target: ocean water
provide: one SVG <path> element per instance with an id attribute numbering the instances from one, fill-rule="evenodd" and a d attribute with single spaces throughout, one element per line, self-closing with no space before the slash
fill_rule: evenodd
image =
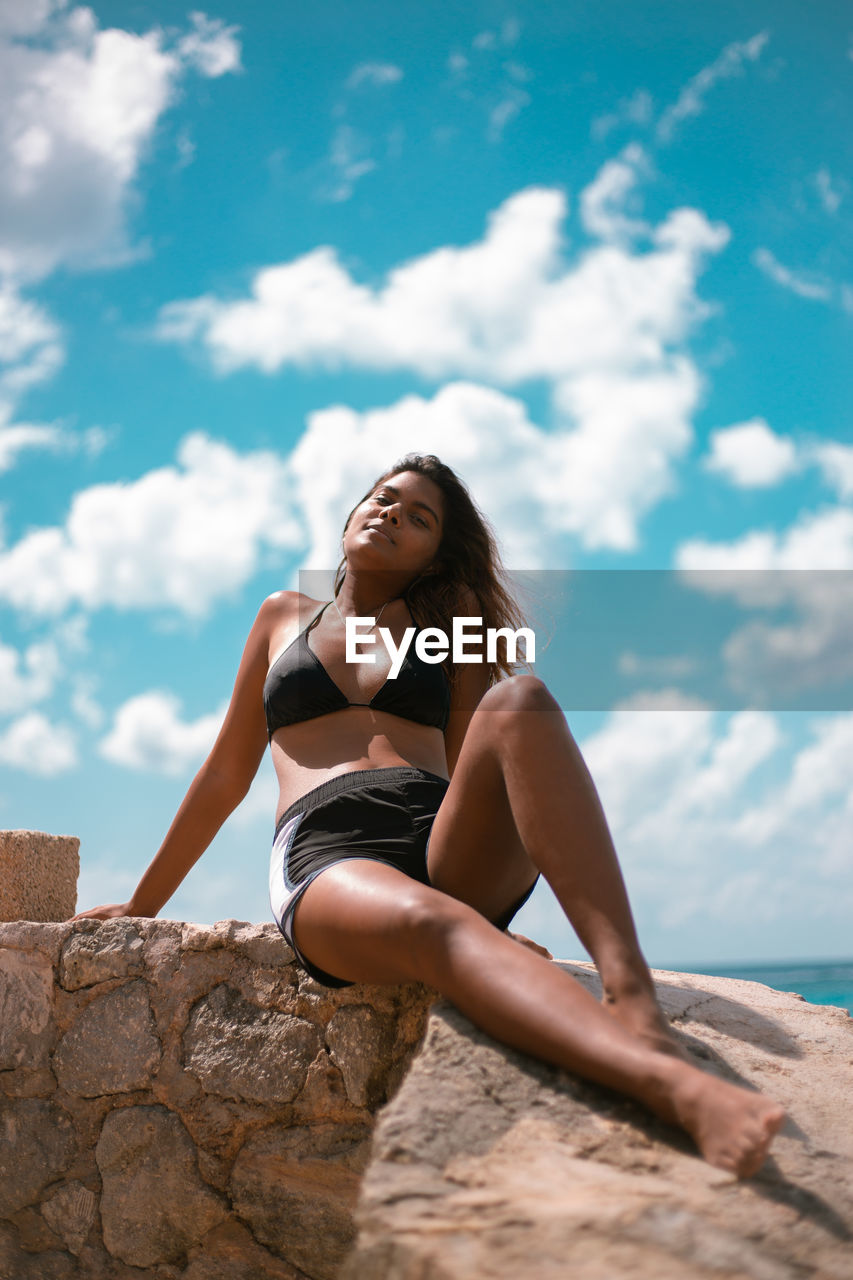
<path id="1" fill-rule="evenodd" d="M 702 967 L 701 971 L 715 976 L 733 977 L 762 983 L 776 990 L 799 993 L 808 1001 L 815 1004 L 840 1006 L 853 1014 L 853 960 L 820 962 L 795 961 L 747 965 L 736 967 Z"/>

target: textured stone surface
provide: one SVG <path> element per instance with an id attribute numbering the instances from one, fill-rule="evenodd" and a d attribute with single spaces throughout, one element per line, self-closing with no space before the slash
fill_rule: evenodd
<path id="1" fill-rule="evenodd" d="M 225 920 L 212 927 L 143 919 L 0 925 L 0 1280 L 309 1280 L 325 1275 L 353 1235 L 351 1211 L 376 1108 L 399 1081 L 421 1037 L 430 997 L 422 987 L 324 989 L 299 970 L 275 926 Z"/>
<path id="2" fill-rule="evenodd" d="M 16 951 L 7 955 L 7 961 L 0 970 L 0 1071 L 23 1066 L 37 1067 L 45 1058 L 55 1035 L 52 1014 L 53 992 L 53 968 L 49 961 L 39 954 Z"/>
<path id="3" fill-rule="evenodd" d="M 217 987 L 193 1009 L 184 1039 L 185 1066 L 209 1091 L 231 1098 L 262 1102 L 291 1102 L 305 1085 L 308 1068 L 320 1049 L 321 1039 L 315 1026 L 303 1019 L 261 1008 L 245 999 L 235 990 L 224 984 Z"/>
<path id="4" fill-rule="evenodd" d="M 62 1241 L 72 1254 L 79 1254 L 92 1226 L 95 1217 L 97 1198 L 90 1189 L 75 1181 L 69 1181 L 60 1187 L 58 1191 L 44 1200 L 41 1207 L 42 1214 L 51 1229 Z"/>
<path id="5" fill-rule="evenodd" d="M 374 1103 L 381 1094 L 395 1032 L 389 1021 L 368 1005 L 345 1006 L 331 1018 L 326 1031 L 326 1042 L 329 1047 L 332 1059 L 341 1071 L 348 1097 L 356 1106 Z"/>
<path id="6" fill-rule="evenodd" d="M 0 1218 L 5 1218 L 35 1201 L 44 1187 L 56 1179 L 68 1166 L 75 1147 L 73 1128 L 70 1117 L 53 1102 L 36 1099 L 0 1100 Z"/>
<path id="7" fill-rule="evenodd" d="M 104 1241 L 109 1252 L 130 1264 L 145 1268 L 157 1263 L 182 1261 L 190 1248 L 200 1242 L 206 1233 L 228 1215 L 228 1206 L 200 1177 L 194 1145 L 179 1118 L 161 1106 L 136 1106 L 113 1112 L 106 1118 L 95 1153 L 103 1184 L 101 1207 Z"/>
<path id="8" fill-rule="evenodd" d="M 76 933 L 68 941 L 62 952 L 60 966 L 60 983 L 67 990 L 75 990 L 114 978 L 140 975 L 143 964 L 143 942 L 136 928 L 126 918 L 101 922 L 98 928 L 89 933 Z"/>
<path id="9" fill-rule="evenodd" d="M 54 1058 L 54 1069 L 61 1086 L 68 1091 L 86 1097 L 129 1092 L 143 1088 L 151 1081 L 153 1071 L 159 1060 L 160 1050 L 145 983 L 134 981 L 96 998 L 83 1010 L 58 1045 Z"/>
<path id="10" fill-rule="evenodd" d="M 359 1179 L 366 1162 L 370 1130 L 365 1126 L 325 1125 L 308 1129 L 268 1130 L 256 1138 L 250 1138 L 236 1159 L 229 1189 L 237 1213 L 248 1223 L 257 1239 L 317 1280 L 333 1280 L 354 1236 L 352 1213 L 357 1197 Z"/>
<path id="11" fill-rule="evenodd" d="M 79 870 L 79 838 L 22 830 L 0 831 L 0 863 L 3 873 L 0 877 L 0 921 L 62 921 L 74 913 L 76 907 L 77 881 Z"/>
<path id="12" fill-rule="evenodd" d="M 850 1280 L 853 1275 L 853 1126 L 845 1103 L 853 1073 L 853 1020 L 842 1010 L 817 1007 L 753 983 L 688 975 L 658 974 L 661 1000 L 697 1061 L 720 1074 L 759 1086 L 787 1106 L 790 1118 L 761 1174 L 742 1183 L 703 1163 L 684 1136 L 657 1121 L 642 1108 L 495 1044 L 446 1004 L 431 1014 L 427 1041 L 374 1132 L 374 1155 L 362 1188 L 359 1243 L 342 1270 L 341 1280 L 475 1280 L 536 1276 L 537 1280 L 645 1280 Z M 566 966 L 594 989 L 593 978 L 583 966 Z"/>

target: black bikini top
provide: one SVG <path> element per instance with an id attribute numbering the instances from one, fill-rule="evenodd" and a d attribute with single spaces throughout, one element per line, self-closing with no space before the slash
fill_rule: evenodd
<path id="1" fill-rule="evenodd" d="M 263 689 L 263 698 L 269 737 L 279 728 L 318 717 L 353 706 L 362 706 L 396 715 L 415 722 L 444 730 L 448 721 L 450 705 L 450 690 L 446 675 L 440 664 L 428 664 L 417 656 L 414 636 L 396 678 L 386 679 L 368 703 L 351 703 L 331 678 L 308 642 L 308 633 L 318 622 L 329 601 L 275 660 L 267 673 Z"/>

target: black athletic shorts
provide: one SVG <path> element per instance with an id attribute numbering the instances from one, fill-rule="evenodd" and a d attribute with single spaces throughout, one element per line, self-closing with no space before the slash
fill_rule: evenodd
<path id="1" fill-rule="evenodd" d="M 277 825 L 271 854 L 269 883 L 271 904 L 276 923 L 305 971 L 325 986 L 341 987 L 353 984 L 318 969 L 303 955 L 293 939 L 292 920 L 297 903 L 311 882 L 328 867 L 349 859 L 370 859 L 391 865 L 417 881 L 428 886 L 427 851 L 432 824 L 449 784 L 446 779 L 410 766 L 353 771 L 332 778 L 305 794 L 285 811 Z M 533 886 L 494 924 L 503 930 L 532 892 Z"/>

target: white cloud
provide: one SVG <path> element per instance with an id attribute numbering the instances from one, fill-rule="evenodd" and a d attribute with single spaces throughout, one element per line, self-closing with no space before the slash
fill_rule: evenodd
<path id="1" fill-rule="evenodd" d="M 320 196 L 332 202 L 344 202 L 352 197 L 356 182 L 377 168 L 376 163 L 371 154 L 371 144 L 367 136 L 348 124 L 342 124 L 334 131 L 328 161 L 331 177 L 329 184 L 321 189 Z"/>
<path id="2" fill-rule="evenodd" d="M 848 713 L 815 721 L 812 730 L 814 739 L 795 756 L 789 776 L 782 785 L 775 788 L 759 803 L 752 805 L 740 818 L 737 825 L 738 835 L 750 845 L 769 844 L 781 837 L 806 838 L 805 851 L 816 835 L 823 838 L 834 825 L 833 816 L 848 818 L 847 869 L 853 869 L 853 848 L 849 841 L 850 802 L 853 797 L 853 714 Z M 834 840 L 823 851 L 835 861 Z"/>
<path id="3" fill-rule="evenodd" d="M 650 231 L 651 248 L 642 254 L 617 243 L 593 247 L 568 266 L 563 260 L 560 231 L 567 204 L 562 192 L 533 188 L 513 196 L 490 219 L 484 239 L 466 247 L 442 247 L 393 269 L 375 289 L 354 281 L 330 248 L 319 248 L 295 260 L 257 273 L 250 298 L 229 303 L 210 296 L 170 304 L 161 311 L 158 333 L 162 339 L 185 342 L 201 339 L 222 374 L 251 364 L 270 374 L 286 364 L 406 369 L 437 380 L 459 375 L 508 386 L 537 377 L 551 384 L 557 430 L 541 436 L 549 474 L 544 480 L 557 530 L 578 534 L 588 546 L 636 547 L 638 519 L 674 487 L 674 465 L 693 440 L 690 419 L 701 389 L 699 374 L 683 349 L 688 337 L 709 311 L 694 288 L 706 256 L 725 246 L 728 229 L 712 225 L 696 210 L 678 209 Z M 619 216 L 613 191 L 606 210 L 610 223 Z M 487 392 L 459 392 L 468 405 Z M 585 201 L 603 219 L 601 201 Z M 404 418 L 411 419 L 414 400 L 407 400 Z"/>
<path id="4" fill-rule="evenodd" d="M 25 5 L 18 0 L 0 0 L 0 34 L 16 37 L 25 37 L 38 33 L 52 14 L 66 7 L 67 0 L 29 0 Z"/>
<path id="5" fill-rule="evenodd" d="M 209 18 L 202 11 L 189 14 L 194 29 L 178 41 L 177 50 L 186 62 L 208 78 L 217 78 L 224 74 L 241 70 L 241 49 L 239 41 L 235 37 L 240 28 L 236 26 L 226 26 L 222 20 Z"/>
<path id="6" fill-rule="evenodd" d="M 676 549 L 675 567 L 688 571 L 733 571 L 731 582 L 734 587 L 737 573 L 744 570 L 758 571 L 777 570 L 853 570 L 853 510 L 844 508 L 829 508 L 818 513 L 806 512 L 787 529 L 780 532 L 753 530 L 730 542 L 710 542 L 699 539 L 687 540 Z M 726 580 L 722 572 L 717 572 L 708 580 L 722 584 Z"/>
<path id="7" fill-rule="evenodd" d="M 829 301 L 833 292 L 831 284 L 825 280 L 791 270 L 782 264 L 769 249 L 759 247 L 752 255 L 753 264 L 765 275 L 776 283 L 802 297 L 812 300 Z"/>
<path id="8" fill-rule="evenodd" d="M 33 711 L 24 715 L 0 732 L 0 763 L 39 776 L 50 777 L 72 769 L 77 763 L 76 745 L 71 730 L 38 712 Z"/>
<path id="9" fill-rule="evenodd" d="M 614 111 L 594 119 L 591 126 L 591 135 L 597 140 L 602 141 L 614 130 L 624 125 L 643 126 L 650 124 L 653 113 L 653 99 L 645 89 L 639 89 L 628 99 L 620 100 Z"/>
<path id="10" fill-rule="evenodd" d="M 96 485 L 75 495 L 66 524 L 31 531 L 9 550 L 0 550 L 0 598 L 30 614 L 58 615 L 77 604 L 88 610 L 108 606 L 121 609 L 166 608 L 197 617 L 206 613 L 216 601 L 237 591 L 259 567 L 261 555 L 270 548 L 298 545 L 302 536 L 289 511 L 286 471 L 277 455 L 259 452 L 242 455 L 197 433 L 184 440 L 178 452 L 178 466 L 158 469 L 133 482 Z"/>
<path id="11" fill-rule="evenodd" d="M 22 296 L 19 288 L 9 281 L 0 281 L 0 422 L 7 420 L 15 403 L 30 387 L 49 379 L 64 360 L 64 351 L 58 326 L 43 308 Z"/>
<path id="12" fill-rule="evenodd" d="M 431 401 L 410 394 L 390 407 L 360 412 L 341 406 L 311 414 L 307 430 L 289 459 L 288 467 L 309 532 L 308 568 L 325 568 L 338 563 L 341 511 L 346 511 L 375 477 L 405 451 L 434 452 L 464 474 L 477 498 L 500 532 L 510 567 L 533 567 L 565 562 L 565 536 L 574 534 L 587 546 L 634 547 L 638 521 L 672 483 L 671 461 L 690 441 L 686 415 L 697 394 L 696 376 L 685 366 L 658 376 L 576 382 L 572 411 L 579 426 L 545 432 L 529 420 L 524 404 L 496 390 L 471 383 L 449 383 Z"/>
<path id="13" fill-rule="evenodd" d="M 0 279 L 0 474 L 14 465 L 20 453 L 29 449 L 45 449 L 56 450 L 70 443 L 70 435 L 56 424 L 12 422 L 18 403 L 31 387 L 50 379 L 64 361 L 65 351 L 58 326 L 43 308 L 23 297 L 21 291 L 10 281 Z"/>
<path id="14" fill-rule="evenodd" d="M 758 925 L 789 920 L 801 938 L 806 919 L 841 928 L 853 905 L 850 872 L 853 867 L 849 835 L 853 781 L 853 715 L 835 716 L 813 726 L 811 742 L 791 751 L 775 716 L 747 711 L 721 720 L 704 711 L 620 711 L 611 714 L 601 729 L 580 744 L 600 794 L 640 919 L 655 929 L 660 946 L 701 947 L 716 939 L 715 950 L 748 951 Z M 839 837 L 846 825 L 848 839 L 842 854 Z"/>
<path id="15" fill-rule="evenodd" d="M 530 104 L 531 100 L 530 94 L 520 88 L 517 84 L 507 83 L 502 91 L 499 101 L 492 106 L 488 114 L 488 122 L 487 135 L 488 140 L 495 143 L 500 141 L 508 124 L 517 117 L 524 108 Z"/>
<path id="16" fill-rule="evenodd" d="M 690 419 L 699 397 L 700 383 L 695 368 L 684 357 L 648 374 L 591 373 L 562 381 L 556 397 L 560 408 L 577 427 L 559 438 L 547 451 L 542 484 L 553 506 L 555 526 L 578 535 L 586 547 L 632 551 L 638 547 L 638 521 L 675 487 L 674 463 L 687 452 L 692 438 Z"/>
<path id="17" fill-rule="evenodd" d="M 403 72 L 401 68 L 393 64 L 376 62 L 366 62 L 356 66 L 350 74 L 346 82 L 346 89 L 354 89 L 366 84 L 375 87 L 382 87 L 399 82 L 403 77 Z"/>
<path id="18" fill-rule="evenodd" d="M 630 241 L 638 236 L 650 234 L 651 228 L 647 223 L 625 212 L 640 177 L 648 170 L 648 161 L 642 149 L 635 144 L 630 144 L 617 159 L 606 162 L 594 181 L 583 191 L 581 199 L 581 219 L 587 233 L 604 241 L 622 242 Z"/>
<path id="19" fill-rule="evenodd" d="M 566 199 L 560 191 L 532 188 L 511 197 L 490 218 L 484 240 L 464 248 L 442 247 L 393 269 L 378 289 L 357 283 L 339 261 L 333 249 L 324 246 L 288 263 L 264 268 L 255 278 L 250 299 L 224 303 L 211 295 L 167 305 L 160 314 L 159 336 L 166 340 L 202 339 L 221 373 L 252 364 L 270 374 L 286 364 L 410 369 L 432 379 L 456 375 L 485 377 L 507 385 L 529 378 L 559 379 L 596 368 L 653 368 L 667 363 L 667 349 L 680 345 L 707 310 L 696 298 L 695 282 L 707 254 L 720 251 L 729 233 L 693 209 L 676 210 L 654 230 L 652 252 L 633 254 L 609 245 L 590 250 L 569 267 L 561 259 L 561 224 L 566 214 Z"/>
<path id="20" fill-rule="evenodd" d="M 43 4 L 30 7 L 27 21 L 0 23 L 0 117 L 5 122 L 0 143 L 0 271 L 17 279 L 40 278 L 65 261 L 80 264 L 125 260 L 129 254 L 125 218 L 129 191 L 159 120 L 174 99 L 177 82 L 191 64 L 210 76 L 234 69 L 232 31 L 195 13 L 194 30 L 170 50 L 159 28 L 141 35 L 117 28 L 99 30 L 93 10 Z"/>
<path id="21" fill-rule="evenodd" d="M 815 447 L 813 454 L 814 460 L 821 470 L 826 481 L 834 487 L 841 499 L 853 499 L 853 445 L 845 445 L 835 442 L 829 442 Z"/>
<path id="22" fill-rule="evenodd" d="M 747 41 L 730 43 L 715 61 L 695 75 L 682 90 L 676 102 L 662 114 L 657 127 L 658 138 L 665 142 L 671 140 L 677 126 L 688 118 L 701 114 L 705 107 L 705 97 L 719 81 L 741 74 L 745 63 L 754 62 L 759 58 L 769 38 L 768 31 L 757 34 Z"/>
<path id="23" fill-rule="evenodd" d="M 785 611 L 782 621 L 751 620 L 734 631 L 723 649 L 731 686 L 747 697 L 776 700 L 776 705 L 787 705 L 803 691 L 813 690 L 823 703 L 836 682 L 853 678 L 853 653 L 849 641 L 853 616 L 853 509 L 837 508 L 805 515 L 783 532 L 753 531 L 730 543 L 686 542 L 677 550 L 676 563 L 690 584 L 703 593 L 733 598 L 747 610 Z"/>
<path id="24" fill-rule="evenodd" d="M 822 204 L 827 213 L 834 214 L 838 211 L 843 198 L 843 188 L 840 184 L 836 185 L 828 169 L 821 167 L 814 176 L 813 180 Z"/>
<path id="25" fill-rule="evenodd" d="M 52 692 L 60 670 L 59 655 L 55 645 L 48 641 L 30 645 L 23 653 L 0 642 L 0 714 L 15 714 L 32 706 L 45 698 Z"/>
<path id="26" fill-rule="evenodd" d="M 223 719 L 225 708 L 190 722 L 180 719 L 180 702 L 173 694 L 152 691 L 131 698 L 118 709 L 111 730 L 99 744 L 99 752 L 106 759 L 132 769 L 177 777 L 200 762 L 212 746 Z"/>
<path id="27" fill-rule="evenodd" d="M 798 470 L 797 450 L 793 441 L 774 432 L 763 418 L 757 418 L 711 432 L 710 451 L 703 460 L 703 466 L 707 471 L 721 475 L 734 485 L 741 488 L 756 488 L 773 486 Z"/>

